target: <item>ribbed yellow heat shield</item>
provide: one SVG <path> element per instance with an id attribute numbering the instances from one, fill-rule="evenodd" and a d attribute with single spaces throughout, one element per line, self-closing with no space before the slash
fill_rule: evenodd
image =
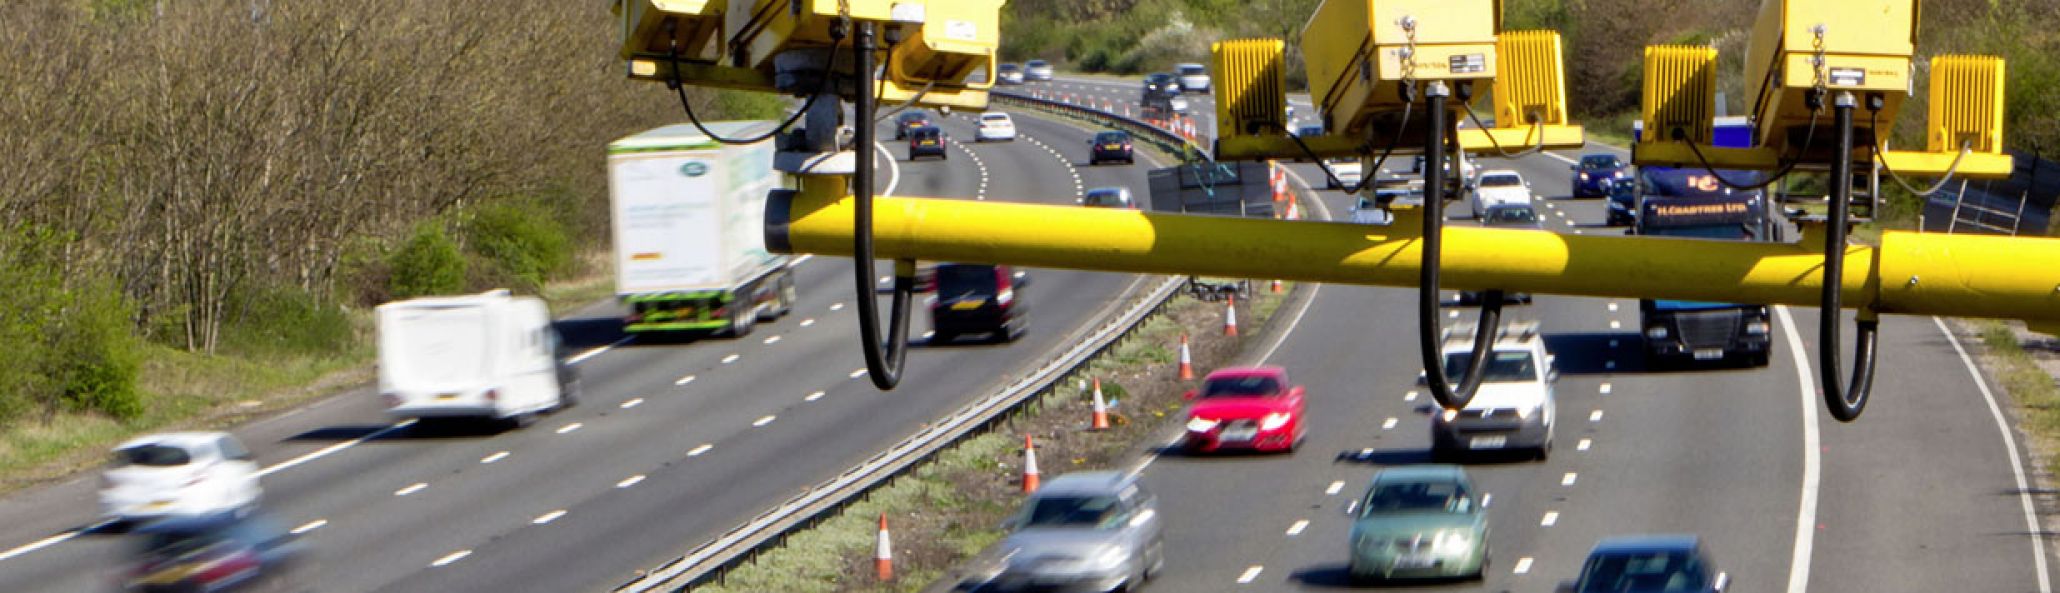
<path id="1" fill-rule="evenodd" d="M 1504 32 L 1497 36 L 1497 76 L 1494 93 L 1496 101 L 1496 126 L 1500 128 L 1528 127 L 1534 124 L 1554 125 L 1567 123 L 1561 36 L 1555 31 L 1538 30 Z"/>
<path id="2" fill-rule="evenodd" d="M 1927 130 L 1927 152 L 1958 152 L 1963 145 L 1978 153 L 2001 153 L 2003 146 L 2003 130 L 2005 63 L 2001 58 L 1989 56 L 1943 55 L 1932 59 Z"/>
<path id="3" fill-rule="evenodd" d="M 1265 135 L 1287 133 L 1285 72 L 1283 56 L 1284 42 L 1278 39 L 1243 39 L 1218 42 L 1212 45 L 1213 61 L 1211 76 L 1216 95 L 1218 130 L 1219 137 Z"/>
<path id="4" fill-rule="evenodd" d="M 1645 130 L 1640 141 L 1648 143 L 1675 141 L 1677 131 L 1684 135 L 1679 139 L 1705 145 L 1711 143 L 1714 109 L 1716 49 L 1706 46 L 1656 45 L 1646 47 L 1643 67 L 1642 114 Z"/>

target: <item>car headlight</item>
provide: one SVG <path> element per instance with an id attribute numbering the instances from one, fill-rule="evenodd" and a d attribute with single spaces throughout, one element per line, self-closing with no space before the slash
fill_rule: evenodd
<path id="1" fill-rule="evenodd" d="M 1745 332 L 1750 335 L 1765 335 L 1769 333 L 1770 328 L 1768 323 L 1764 321 L 1756 321 L 1745 324 Z"/>
<path id="2" fill-rule="evenodd" d="M 1441 530 L 1434 539 L 1433 546 L 1434 552 L 1445 553 L 1471 549 L 1473 544 L 1471 532 L 1466 530 Z"/>
<path id="3" fill-rule="evenodd" d="M 1461 410 L 1453 409 L 1444 409 L 1442 413 L 1442 418 L 1446 421 L 1454 421 L 1459 415 Z"/>
<path id="4" fill-rule="evenodd" d="M 1260 425 L 1260 429 L 1266 431 L 1270 431 L 1278 429 L 1286 425 L 1292 417 L 1291 414 L 1284 412 L 1269 413 L 1261 419 Z"/>
<path id="5" fill-rule="evenodd" d="M 1613 173 L 1613 178 L 1618 179 L 1624 179 L 1628 178 L 1628 173 L 1624 171 L 1620 170 Z"/>
<path id="6" fill-rule="evenodd" d="M 1587 181 L 1591 179 L 1589 173 L 1583 172 L 1579 174 L 1579 179 L 1582 181 Z"/>
<path id="7" fill-rule="evenodd" d="M 1659 340 L 1665 339 L 1670 335 L 1668 329 L 1663 326 L 1654 326 L 1645 330 L 1645 335 L 1648 339 Z"/>
<path id="8" fill-rule="evenodd" d="M 1100 570 L 1106 570 L 1118 567 L 1129 557 L 1121 547 L 1107 547 L 1093 559 L 1093 567 Z"/>
<path id="9" fill-rule="evenodd" d="M 1190 419 L 1186 425 L 1188 430 L 1192 432 L 1206 432 L 1212 430 L 1220 423 L 1218 420 L 1196 417 Z"/>

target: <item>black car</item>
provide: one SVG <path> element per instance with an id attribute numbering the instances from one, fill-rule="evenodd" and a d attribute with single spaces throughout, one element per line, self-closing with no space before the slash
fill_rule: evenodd
<path id="1" fill-rule="evenodd" d="M 1006 265 L 943 263 L 936 266 L 934 273 L 936 294 L 930 304 L 933 333 L 929 343 L 936 344 L 948 343 L 961 334 L 987 334 L 993 342 L 1012 341 L 1027 328 L 1027 312 L 1022 301 L 1022 291 L 1029 283 L 1028 274 Z"/>
<path id="2" fill-rule="evenodd" d="M 1629 164 L 1613 154 L 1598 153 L 1583 155 L 1577 163 L 1571 166 L 1572 174 L 1571 183 L 1573 198 L 1606 196 L 1613 182 L 1630 178 Z"/>
<path id="3" fill-rule="evenodd" d="M 903 140 L 907 139 L 908 132 L 913 129 L 932 125 L 928 114 L 921 111 L 910 110 L 897 115 L 895 121 L 895 140 Z"/>
<path id="4" fill-rule="evenodd" d="M 1098 165 L 1105 161 L 1120 161 L 1126 164 L 1134 164 L 1134 157 L 1131 137 L 1127 132 L 1110 130 L 1097 133 L 1089 142 L 1091 147 L 1090 158 L 1090 165 Z"/>
<path id="5" fill-rule="evenodd" d="M 240 517 L 226 514 L 161 520 L 139 526 L 128 535 L 133 542 L 122 583 L 124 590 L 146 592 L 249 591 L 254 592 L 284 591 L 310 584 L 292 582 L 306 576 L 297 572 L 304 547 L 297 536 L 260 517 Z"/>
<path id="6" fill-rule="evenodd" d="M 942 159 L 948 160 L 947 140 L 941 129 L 933 126 L 923 126 L 910 129 L 907 138 L 909 144 L 908 160 L 913 161 L 921 157 L 932 156 Z"/>
<path id="7" fill-rule="evenodd" d="M 1143 83 L 1144 97 L 1163 96 L 1177 96 L 1182 92 L 1181 87 L 1176 77 L 1169 73 L 1154 73 L 1146 76 Z"/>
<path id="8" fill-rule="evenodd" d="M 1562 582 L 1558 588 L 1560 593 L 1720 593 L 1726 590 L 1730 580 L 1727 574 L 1719 570 L 1697 537 L 1690 535 L 1659 535 L 1655 536 L 1621 536 L 1602 539 L 1590 552 L 1577 580 Z"/>
<path id="9" fill-rule="evenodd" d="M 1628 226 L 1635 223 L 1636 201 L 1636 180 L 1622 179 L 1611 182 L 1607 195 L 1605 226 Z"/>

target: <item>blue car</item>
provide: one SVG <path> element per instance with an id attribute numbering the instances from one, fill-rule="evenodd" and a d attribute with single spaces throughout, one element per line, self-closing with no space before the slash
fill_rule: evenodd
<path id="1" fill-rule="evenodd" d="M 1613 181 L 1623 179 L 1630 179 L 1629 164 L 1617 156 L 1609 154 L 1588 154 L 1582 156 L 1577 163 L 1571 167 L 1573 174 L 1571 182 L 1573 197 L 1598 197 L 1607 195 Z"/>
<path id="2" fill-rule="evenodd" d="M 1645 535 L 1604 538 L 1594 547 L 1585 562 L 1578 580 L 1560 583 L 1559 593 L 1722 593 L 1727 589 L 1730 580 L 1727 574 L 1718 570 L 1699 539 L 1692 535 Z"/>

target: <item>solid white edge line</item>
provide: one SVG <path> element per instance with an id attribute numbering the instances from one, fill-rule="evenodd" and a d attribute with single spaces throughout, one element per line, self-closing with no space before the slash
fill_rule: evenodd
<path id="1" fill-rule="evenodd" d="M 70 540 L 89 532 L 93 532 L 113 524 L 115 520 L 106 520 L 84 527 L 57 534 L 16 548 L 0 554 L 0 562 L 39 550 L 60 543 Z"/>
<path id="2" fill-rule="evenodd" d="M 1787 593 L 1803 593 L 1807 591 L 1812 555 L 1820 481 L 1820 442 L 1817 410 L 1814 402 L 1815 384 L 1805 347 L 1786 306 L 1776 305 L 1774 310 L 1780 322 L 1798 372 L 1799 394 L 1803 419 L 1803 443 L 1804 459 L 1788 584 L 1786 589 Z"/>
<path id="3" fill-rule="evenodd" d="M 594 348 L 566 360 L 564 364 L 571 365 L 577 365 L 593 357 L 597 356 L 629 342 L 634 339 L 634 336 L 626 336 L 620 340 L 607 345 Z"/>
<path id="4" fill-rule="evenodd" d="M 1978 367 L 1942 318 L 1934 316 L 1933 321 L 1959 356 L 1987 404 L 2002 436 L 2008 454 L 2019 493 L 2028 532 L 2038 534 L 2044 532 L 2037 518 L 2036 509 L 2013 432 L 2002 410 Z M 2043 536 L 2035 535 L 2028 538 L 2032 543 L 2040 593 L 2052 593 L 2043 543 Z"/>
<path id="5" fill-rule="evenodd" d="M 261 470 L 256 475 L 261 478 L 358 445 L 396 430 L 410 426 L 416 423 L 416 419 L 406 419 L 385 428 L 349 441 L 328 446 Z M 0 556 L 0 560 L 4 560 L 5 556 Z"/>

